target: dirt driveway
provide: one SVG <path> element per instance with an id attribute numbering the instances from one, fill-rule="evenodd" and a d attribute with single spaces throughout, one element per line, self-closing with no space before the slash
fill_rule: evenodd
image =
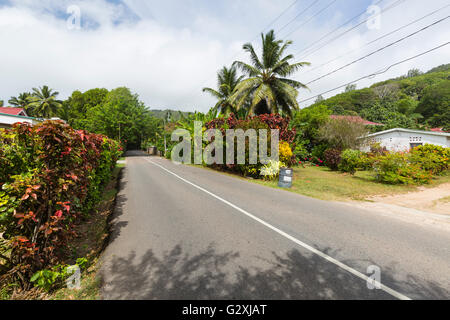
<path id="1" fill-rule="evenodd" d="M 418 210 L 450 215 L 450 183 L 446 183 L 436 187 L 430 188 L 420 187 L 418 191 L 395 195 L 387 196 L 380 196 L 368 197 L 367 200 L 375 202 L 380 202 L 411 208 Z"/>

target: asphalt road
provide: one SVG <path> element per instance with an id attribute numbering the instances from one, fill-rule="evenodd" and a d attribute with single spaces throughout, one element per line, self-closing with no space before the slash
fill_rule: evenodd
<path id="1" fill-rule="evenodd" d="M 102 257 L 101 275 L 103 279 L 102 295 L 104 299 L 398 299 L 402 298 L 421 299 L 450 299 L 450 234 L 445 230 L 405 222 L 372 212 L 337 203 L 318 200 L 281 190 L 266 187 L 206 169 L 175 164 L 162 158 L 144 156 L 140 152 L 129 153 L 123 176 L 113 223 L 111 242 Z M 377 267 L 380 271 L 381 289 L 368 289 L 367 277 L 373 278 Z"/>

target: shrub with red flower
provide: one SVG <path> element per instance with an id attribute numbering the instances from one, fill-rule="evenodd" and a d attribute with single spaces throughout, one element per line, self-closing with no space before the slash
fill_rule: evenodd
<path id="1" fill-rule="evenodd" d="M 287 142 L 291 147 L 295 137 L 296 133 L 295 129 L 289 129 L 290 118 L 284 118 L 277 114 L 265 114 L 257 116 L 247 117 L 247 119 L 241 120 L 236 118 L 234 114 L 232 114 L 227 118 L 217 118 L 205 124 L 206 129 L 219 129 L 224 137 L 226 136 L 226 129 L 243 129 L 244 131 L 248 129 L 254 129 L 258 132 L 259 129 L 264 129 L 268 130 L 268 148 L 270 148 L 270 144 L 271 138 L 270 133 L 270 129 L 278 129 L 280 134 L 279 138 L 280 142 L 283 141 Z M 256 178 L 260 177 L 259 170 L 262 164 L 252 165 L 247 164 L 245 165 L 240 165 L 232 164 L 230 165 L 214 165 L 213 167 L 219 169 L 238 172 L 244 175 L 252 176 Z M 292 157 L 287 165 L 295 165 L 295 156 Z M 248 145 L 246 145 L 246 157 L 248 157 Z"/>
<path id="2" fill-rule="evenodd" d="M 58 263 L 61 249 L 73 234 L 73 224 L 98 201 L 102 185 L 109 180 L 111 173 L 120 154 L 119 143 L 104 136 L 75 130 L 60 121 L 47 121 L 39 125 L 32 127 L 26 124 L 16 124 L 10 129 L 0 131 L 0 231 L 1 237 L 7 244 L 6 248 L 0 247 L 0 254 L 7 259 L 5 268 L 9 269 L 8 274 L 14 275 L 25 284 L 34 271 Z M 1 252 L 2 248 L 10 253 Z"/>

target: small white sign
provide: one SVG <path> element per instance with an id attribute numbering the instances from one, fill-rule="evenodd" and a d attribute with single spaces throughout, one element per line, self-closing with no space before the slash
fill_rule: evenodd
<path id="1" fill-rule="evenodd" d="M 290 170 L 286 170 L 286 174 L 291 174 L 292 171 Z"/>
<path id="2" fill-rule="evenodd" d="M 284 176 L 284 181 L 287 182 L 291 182 L 292 181 L 292 177 Z"/>

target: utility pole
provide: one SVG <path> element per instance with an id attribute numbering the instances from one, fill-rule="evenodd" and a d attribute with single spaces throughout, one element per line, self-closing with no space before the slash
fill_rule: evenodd
<path id="1" fill-rule="evenodd" d="M 164 119 L 164 146 L 165 150 L 164 155 L 166 158 L 167 148 L 166 135 L 165 128 L 166 124 L 166 120 L 167 118 L 167 123 L 170 122 L 171 118 L 171 115 L 169 110 L 167 114 L 167 115 Z"/>

